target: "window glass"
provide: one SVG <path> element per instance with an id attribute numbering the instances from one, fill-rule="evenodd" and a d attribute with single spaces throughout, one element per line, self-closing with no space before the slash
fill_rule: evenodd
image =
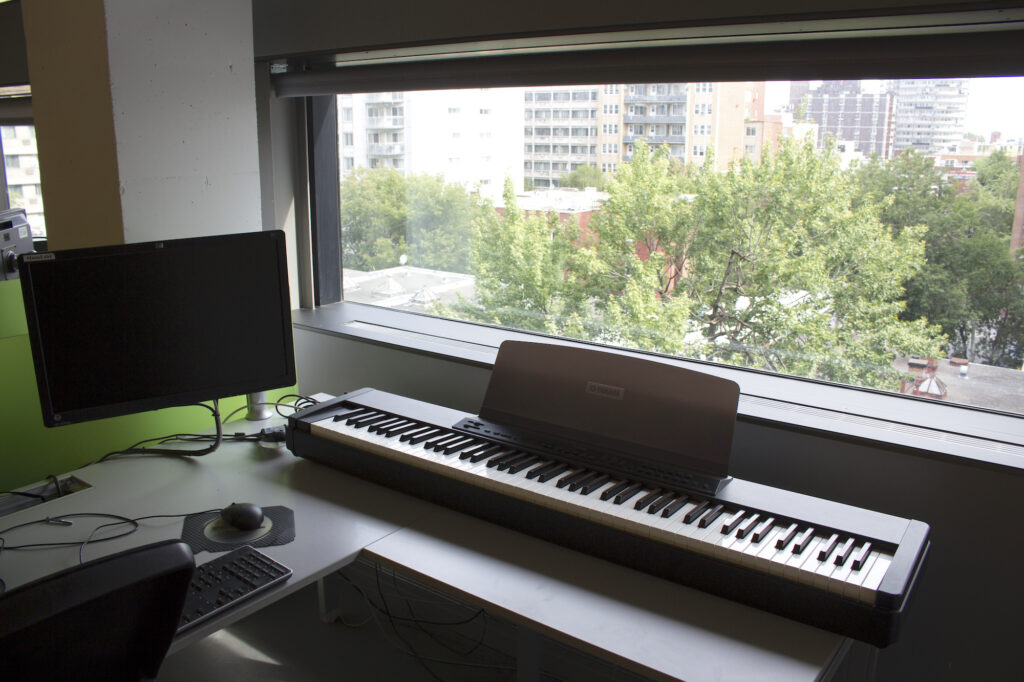
<path id="1" fill-rule="evenodd" d="M 13 208 L 24 208 L 32 233 L 33 237 L 46 237 L 46 231 L 41 182 L 34 127 L 30 125 L 17 125 L 13 126 L 0 126 L 0 145 L 3 157 L 3 170 L 6 180 L 9 205 Z"/>
<path id="2" fill-rule="evenodd" d="M 1024 129 L 1024 78 L 922 80 L 620 84 L 339 95 L 343 131 L 354 130 L 356 139 L 410 140 L 344 149 L 340 192 L 345 300 L 637 349 L 1020 414 L 1024 413 L 1024 267 L 1021 255 L 1024 215 L 1015 215 Z M 593 109 L 569 109 L 571 120 L 601 115 L 600 127 L 534 128 L 529 122 L 563 117 L 551 103 L 590 97 Z M 408 115 L 381 119 L 359 114 L 382 104 L 403 108 Z M 548 144 L 554 134 L 568 144 Z"/>

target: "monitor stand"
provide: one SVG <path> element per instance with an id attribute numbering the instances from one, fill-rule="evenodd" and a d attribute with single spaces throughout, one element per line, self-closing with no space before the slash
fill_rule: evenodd
<path id="1" fill-rule="evenodd" d="M 247 407 L 246 419 L 250 421 L 260 421 L 265 420 L 271 417 L 273 413 L 270 406 L 266 404 L 267 402 L 266 391 L 251 393 L 246 395 Z"/>

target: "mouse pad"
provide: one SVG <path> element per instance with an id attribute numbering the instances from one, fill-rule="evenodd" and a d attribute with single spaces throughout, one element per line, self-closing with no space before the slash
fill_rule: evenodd
<path id="1" fill-rule="evenodd" d="M 184 522 L 181 537 L 191 548 L 194 553 L 205 551 L 217 552 L 231 550 L 243 545 L 249 545 L 257 548 L 287 544 L 295 539 L 294 515 L 290 508 L 282 506 L 263 507 L 264 517 L 263 525 L 253 530 L 237 530 L 227 525 L 220 517 L 220 511 L 204 512 L 187 516 Z"/>

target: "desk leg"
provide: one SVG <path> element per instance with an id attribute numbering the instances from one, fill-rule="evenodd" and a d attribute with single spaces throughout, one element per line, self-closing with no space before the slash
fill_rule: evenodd
<path id="1" fill-rule="evenodd" d="M 539 635 L 528 628 L 520 626 L 517 630 L 516 644 L 517 648 L 517 671 L 516 678 L 517 682 L 540 682 L 540 663 L 542 643 Z"/>
<path id="2" fill-rule="evenodd" d="M 342 581 L 336 576 L 332 574 L 317 580 L 318 604 L 319 614 L 322 622 L 327 623 L 331 623 L 335 621 L 340 617 L 341 607 L 341 592 L 339 584 Z"/>

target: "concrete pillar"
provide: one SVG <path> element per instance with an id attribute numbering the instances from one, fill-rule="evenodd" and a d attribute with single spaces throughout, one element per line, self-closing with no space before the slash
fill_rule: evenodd
<path id="1" fill-rule="evenodd" d="M 251 0 L 35 0 L 22 4 L 49 238 L 52 248 L 60 248 L 261 230 Z"/>

